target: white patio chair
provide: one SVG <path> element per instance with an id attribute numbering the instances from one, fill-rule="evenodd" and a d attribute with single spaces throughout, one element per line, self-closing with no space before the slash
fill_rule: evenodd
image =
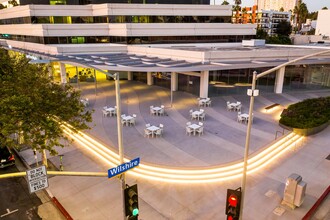
<path id="1" fill-rule="evenodd" d="M 124 126 L 126 124 L 126 120 L 122 119 L 121 120 L 121 124 Z"/>
<path id="2" fill-rule="evenodd" d="M 122 118 L 126 116 L 127 115 L 123 114 L 121 116 Z"/>
<path id="3" fill-rule="evenodd" d="M 209 100 L 206 102 L 206 106 L 210 107 L 211 106 L 211 102 L 213 101 Z"/>
<path id="4" fill-rule="evenodd" d="M 203 123 L 201 122 L 197 123 L 201 126 L 203 126 Z"/>
<path id="5" fill-rule="evenodd" d="M 196 131 L 199 135 L 199 137 L 202 133 L 203 135 L 203 127 L 201 127 L 196 130 Z"/>
<path id="6" fill-rule="evenodd" d="M 111 114 L 110 113 L 110 112 L 107 111 L 103 109 L 102 111 L 103 115 L 103 117 L 105 117 Z"/>
<path id="7" fill-rule="evenodd" d="M 134 117 L 128 121 L 130 122 L 128 122 L 130 126 L 133 125 L 135 125 L 135 121 L 136 117 L 132 116 Z"/>
<path id="8" fill-rule="evenodd" d="M 239 121 L 240 123 L 245 122 L 245 119 L 240 115 L 242 114 L 238 114 L 237 119 L 238 123 Z"/>
<path id="9" fill-rule="evenodd" d="M 198 101 L 198 106 L 200 107 L 204 106 L 204 102 L 201 100 Z"/>
<path id="10" fill-rule="evenodd" d="M 152 131 L 147 130 L 149 129 L 144 129 L 144 137 L 148 137 L 149 139 L 150 135 L 152 135 Z"/>
<path id="11" fill-rule="evenodd" d="M 231 106 L 229 100 L 227 103 L 227 111 L 232 111 L 234 108 L 232 105 Z"/>
<path id="12" fill-rule="evenodd" d="M 150 127 L 151 126 L 149 122 L 148 124 L 147 122 L 146 127 Z"/>
<path id="13" fill-rule="evenodd" d="M 239 105 L 235 107 L 235 111 L 241 111 L 241 109 L 242 105 L 240 103 Z"/>
<path id="14" fill-rule="evenodd" d="M 199 119 L 202 119 L 204 122 L 205 118 L 205 112 L 203 112 L 203 113 L 199 115 Z"/>
<path id="15" fill-rule="evenodd" d="M 159 106 L 162 108 L 165 108 L 165 106 L 163 105 Z"/>
<path id="16" fill-rule="evenodd" d="M 161 137 L 162 135 L 162 131 L 163 130 L 159 129 L 155 131 L 156 138 L 157 136 Z"/>
<path id="17" fill-rule="evenodd" d="M 191 125 L 191 122 L 187 122 L 186 125 L 189 126 Z"/>
<path id="18" fill-rule="evenodd" d="M 186 127 L 186 134 L 188 135 L 189 133 L 189 137 L 193 132 L 193 129 L 189 128 L 191 127 Z"/>
<path id="19" fill-rule="evenodd" d="M 162 134 L 164 130 L 164 125 L 162 124 L 160 124 L 159 127 L 161 131 Z"/>
<path id="20" fill-rule="evenodd" d="M 163 108 L 162 107 L 159 111 L 159 115 L 164 115 L 165 113 L 165 109 Z"/>
<path id="21" fill-rule="evenodd" d="M 136 114 L 132 114 L 132 117 L 135 118 L 138 116 Z"/>
<path id="22" fill-rule="evenodd" d="M 200 117 L 196 114 L 192 114 L 191 117 L 192 121 L 194 119 L 198 120 L 199 118 Z"/>
<path id="23" fill-rule="evenodd" d="M 158 113 L 152 108 L 150 108 L 150 114 L 152 115 L 156 115 Z"/>

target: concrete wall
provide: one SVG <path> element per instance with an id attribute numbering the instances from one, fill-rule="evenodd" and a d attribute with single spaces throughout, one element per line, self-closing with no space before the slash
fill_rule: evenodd
<path id="1" fill-rule="evenodd" d="M 316 26 L 315 35 L 319 35 L 330 36 L 330 26 L 328 22 L 329 22 L 330 18 L 330 10 L 319 10 L 318 13 L 317 23 Z"/>

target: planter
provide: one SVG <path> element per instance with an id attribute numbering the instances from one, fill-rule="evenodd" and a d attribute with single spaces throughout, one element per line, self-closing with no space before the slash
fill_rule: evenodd
<path id="1" fill-rule="evenodd" d="M 288 130 L 292 130 L 295 133 L 303 136 L 307 136 L 315 134 L 320 132 L 326 128 L 328 127 L 329 123 L 329 122 L 326 123 L 316 127 L 304 129 L 296 128 L 292 128 L 284 125 L 280 123 L 278 124 L 282 127 Z"/>

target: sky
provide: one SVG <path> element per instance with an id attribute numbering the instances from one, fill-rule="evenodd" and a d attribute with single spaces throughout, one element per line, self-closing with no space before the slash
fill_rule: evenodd
<path id="1" fill-rule="evenodd" d="M 303 1 L 307 6 L 307 7 L 310 12 L 317 11 L 323 8 L 324 7 L 326 7 L 330 9 L 330 0 L 303 0 Z M 254 2 L 254 0 L 241 0 L 242 2 L 242 6 L 252 6 Z M 226 0 L 231 4 L 235 3 L 234 2 L 234 0 Z M 218 0 L 216 1 L 221 3 L 220 4 L 224 1 L 222 0 Z M 211 1 L 212 3 L 212 0 Z"/>

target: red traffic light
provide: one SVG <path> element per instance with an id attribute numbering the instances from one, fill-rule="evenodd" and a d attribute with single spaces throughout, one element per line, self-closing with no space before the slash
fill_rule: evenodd
<path id="1" fill-rule="evenodd" d="M 228 201 L 229 205 L 233 207 L 237 207 L 237 201 L 238 203 L 236 195 L 230 195 Z"/>

